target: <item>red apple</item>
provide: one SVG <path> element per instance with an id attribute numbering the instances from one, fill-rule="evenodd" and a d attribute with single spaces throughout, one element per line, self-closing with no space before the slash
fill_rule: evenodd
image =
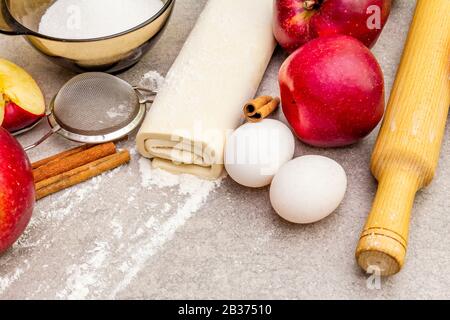
<path id="1" fill-rule="evenodd" d="M 286 117 L 298 137 L 305 143 L 319 147 L 336 147 L 348 145 L 354 143 L 368 135 L 379 123 L 384 113 L 385 95 L 383 73 L 376 59 L 368 48 L 353 37 L 339 35 L 318 38 L 308 43 L 293 53 L 283 64 L 280 71 L 279 78 L 283 110 Z"/>
<path id="2" fill-rule="evenodd" d="M 16 139 L 12 137 L 10 133 L 0 126 L 0 253 L 5 251 L 18 239 L 25 229 L 30 220 L 35 202 L 35 190 L 32 169 L 26 154 Z"/>
<path id="3" fill-rule="evenodd" d="M 36 122 L 45 115 L 45 103 L 43 95 L 37 84 L 31 76 L 24 70 L 18 66 L 4 59 L 0 59 L 0 125 L 11 132 L 17 131 L 25 128 Z"/>
<path id="4" fill-rule="evenodd" d="M 373 46 L 380 35 L 388 19 L 391 8 L 392 0 L 275 0 L 274 16 L 274 35 L 281 46 L 287 51 L 292 52 L 309 41 L 318 37 L 341 34 L 355 37 L 363 43 L 369 48 Z"/>

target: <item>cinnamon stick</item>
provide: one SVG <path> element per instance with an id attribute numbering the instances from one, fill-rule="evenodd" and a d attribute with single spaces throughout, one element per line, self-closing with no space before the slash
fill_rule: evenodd
<path id="1" fill-rule="evenodd" d="M 257 122 L 261 121 L 266 118 L 275 111 L 278 107 L 280 103 L 280 99 L 264 96 L 251 101 L 244 107 L 244 112 L 246 120 L 250 122 Z M 270 100 L 266 99 L 270 98 Z"/>
<path id="2" fill-rule="evenodd" d="M 83 145 L 65 151 L 55 155 L 49 157 L 38 161 L 33 163 L 32 164 L 32 169 L 36 169 L 51 162 L 55 160 L 61 160 L 69 156 L 83 151 L 88 149 L 89 148 L 93 147 L 93 145 Z"/>
<path id="3" fill-rule="evenodd" d="M 90 145 L 86 144 L 86 145 L 79 146 L 62 152 L 58 154 L 49 157 L 38 161 L 33 163 L 32 164 L 32 169 L 36 169 L 52 161 L 57 160 L 61 160 L 69 156 L 83 151 L 93 147 L 97 145 L 92 144 Z M 124 142 L 128 141 L 128 136 L 126 136 L 118 140 L 114 141 L 115 143 Z"/>
<path id="4" fill-rule="evenodd" d="M 114 154 L 116 151 L 116 146 L 112 143 L 107 143 L 105 144 L 97 145 L 86 149 L 82 151 L 77 153 L 73 153 L 70 155 L 62 158 L 58 157 L 45 164 L 40 166 L 33 170 L 33 172 L 35 183 L 37 183 L 41 181 L 58 175 L 89 163 L 107 156 Z"/>
<path id="5" fill-rule="evenodd" d="M 83 166 L 81 166 L 71 170 L 49 178 L 36 183 L 35 182 L 35 186 L 36 190 L 38 190 L 49 186 L 53 184 L 58 183 L 73 176 L 83 172 L 87 168 L 91 166 L 96 166 L 100 164 L 109 160 L 110 160 L 111 155 L 106 157 L 102 158 L 87 164 Z"/>
<path id="6" fill-rule="evenodd" d="M 40 182 L 36 183 L 36 199 L 39 200 L 45 197 L 63 190 L 88 180 L 103 173 L 116 168 L 130 161 L 130 155 L 128 151 L 122 151 L 117 153 L 110 155 L 69 171 Z"/>
<path id="7" fill-rule="evenodd" d="M 274 99 L 270 96 L 261 96 L 249 101 L 244 107 L 244 113 L 246 117 L 249 117 L 253 115 L 257 112 L 257 110 L 271 102 Z"/>

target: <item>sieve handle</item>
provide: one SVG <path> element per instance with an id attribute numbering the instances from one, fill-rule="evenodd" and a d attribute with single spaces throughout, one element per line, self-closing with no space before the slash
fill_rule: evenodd
<path id="1" fill-rule="evenodd" d="M 40 139 L 34 143 L 24 148 L 24 151 L 28 151 L 35 148 L 44 142 L 55 133 L 61 129 L 61 127 L 57 126 L 55 126 Z"/>
<path id="2" fill-rule="evenodd" d="M 142 104 L 153 103 L 156 95 L 158 94 L 154 91 L 150 89 L 143 87 L 137 86 L 133 86 L 133 88 L 135 91 L 139 99 L 139 103 Z M 141 92 L 143 92 L 147 95 L 145 95 Z"/>
<path id="3" fill-rule="evenodd" d="M 142 91 L 152 95 L 156 95 L 158 93 L 153 90 L 142 86 L 133 86 L 133 89 L 138 91 Z"/>

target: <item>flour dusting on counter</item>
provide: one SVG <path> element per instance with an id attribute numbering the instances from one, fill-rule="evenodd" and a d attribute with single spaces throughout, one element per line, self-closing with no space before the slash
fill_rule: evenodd
<path id="1" fill-rule="evenodd" d="M 210 193 L 220 186 L 222 179 L 211 181 L 203 180 L 191 175 L 174 175 L 159 169 L 153 169 L 149 160 L 142 157 L 139 162 L 142 179 L 142 186 L 146 188 L 153 186 L 160 188 L 164 188 L 178 186 L 178 191 L 179 195 L 187 196 L 184 203 L 180 203 L 175 213 L 157 228 L 154 237 L 144 245 L 138 248 L 131 257 L 130 263 L 125 267 L 121 267 L 125 275 L 123 279 L 114 289 L 110 294 L 110 298 L 115 298 L 117 294 L 129 286 L 132 281 L 143 268 L 149 259 L 156 254 L 161 247 L 168 241 L 172 239 L 176 231 L 181 227 L 204 205 Z M 169 212 L 172 207 L 170 203 L 165 203 L 160 213 Z M 146 225 L 147 227 L 154 228 L 155 224 L 155 220 L 151 218 Z"/>
<path id="2" fill-rule="evenodd" d="M 151 186 L 155 186 L 159 188 L 172 187 L 178 185 L 180 180 L 179 177 L 168 172 L 160 169 L 156 169 L 152 168 L 151 160 L 141 157 L 139 160 L 139 171 L 141 175 L 141 185 L 146 188 L 150 188 Z"/>
<path id="3" fill-rule="evenodd" d="M 0 294 L 4 292 L 13 282 L 20 278 L 20 277 L 24 272 L 25 271 L 21 268 L 17 268 L 11 275 L 8 275 L 0 278 Z"/>
<path id="4" fill-rule="evenodd" d="M 99 242 L 95 244 L 94 248 L 88 251 L 89 257 L 87 261 L 81 265 L 75 264 L 67 268 L 68 277 L 66 281 L 66 288 L 56 294 L 56 298 L 76 300 L 86 299 L 90 292 L 89 288 L 99 283 L 96 274 L 96 270 L 102 266 L 110 252 L 108 249 L 108 243 L 104 242 Z"/>
<path id="5" fill-rule="evenodd" d="M 160 88 L 161 89 L 165 82 L 165 78 L 162 76 L 156 71 L 151 70 L 153 71 L 148 71 L 142 78 L 140 82 L 140 86 L 146 88 L 155 92 L 159 92 Z"/>

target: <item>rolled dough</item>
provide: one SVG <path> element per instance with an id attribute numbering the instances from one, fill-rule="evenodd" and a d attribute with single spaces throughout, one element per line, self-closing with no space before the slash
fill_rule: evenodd
<path id="1" fill-rule="evenodd" d="M 272 32 L 272 0 L 209 0 L 197 23 L 168 74 L 164 85 L 149 112 L 137 136 L 137 148 L 143 156 L 153 159 L 153 166 L 176 173 L 187 173 L 210 179 L 214 179 L 220 176 L 223 170 L 224 147 L 227 135 L 233 131 L 240 123 L 243 105 L 255 95 L 273 53 L 276 44 Z"/>

